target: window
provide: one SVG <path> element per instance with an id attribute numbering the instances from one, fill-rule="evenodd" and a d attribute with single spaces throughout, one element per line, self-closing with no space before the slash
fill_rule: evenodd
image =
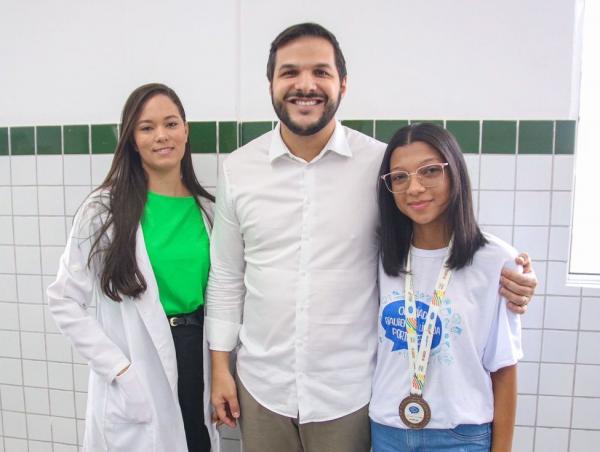
<path id="1" fill-rule="evenodd" d="M 577 5 L 579 12 L 579 24 L 583 23 L 580 39 L 582 46 L 582 55 L 579 118 L 577 136 L 577 146 L 575 158 L 575 179 L 573 195 L 573 202 L 567 284 L 600 288 L 600 112 L 600 26 L 600 1 L 588 0 L 583 10 L 583 0 L 579 0 Z"/>

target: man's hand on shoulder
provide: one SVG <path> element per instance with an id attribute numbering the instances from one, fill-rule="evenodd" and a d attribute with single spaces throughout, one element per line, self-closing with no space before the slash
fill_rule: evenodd
<path id="1" fill-rule="evenodd" d="M 538 282 L 528 254 L 526 253 L 521 253 L 515 259 L 516 264 L 523 266 L 523 273 L 507 269 L 502 269 L 500 280 L 500 292 L 508 301 L 508 306 L 510 310 L 516 313 L 522 314 L 526 312 L 528 303 L 530 302 L 534 294 Z"/>

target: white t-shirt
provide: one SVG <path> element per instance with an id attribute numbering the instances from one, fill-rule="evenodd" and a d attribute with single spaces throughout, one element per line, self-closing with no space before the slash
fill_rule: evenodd
<path id="1" fill-rule="evenodd" d="M 471 265 L 453 271 L 437 320 L 423 394 L 431 409 L 431 420 L 426 428 L 453 428 L 460 424 L 482 424 L 493 420 L 493 396 L 490 373 L 507 366 L 513 365 L 522 358 L 520 317 L 508 310 L 505 299 L 498 294 L 500 273 L 503 267 L 515 268 L 516 250 L 492 235 L 484 234 L 489 243 L 477 251 Z M 408 428 L 399 417 L 399 404 L 409 393 L 412 374 L 409 370 L 404 311 L 404 276 L 389 277 L 380 265 L 379 279 L 380 289 L 380 307 L 378 319 L 378 353 L 369 412 L 371 419 L 378 423 L 398 428 Z M 412 247 L 411 251 L 413 282 L 416 298 L 419 341 L 438 274 L 447 254 L 447 249 L 425 250 Z"/>

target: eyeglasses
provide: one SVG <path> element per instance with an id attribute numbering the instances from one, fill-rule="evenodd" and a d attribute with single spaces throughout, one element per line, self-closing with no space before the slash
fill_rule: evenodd
<path id="1" fill-rule="evenodd" d="M 415 172 L 411 173 L 404 171 L 394 171 L 380 177 L 384 182 L 388 190 L 393 193 L 403 193 L 407 191 L 410 185 L 410 180 L 411 176 L 416 175 L 419 182 L 423 187 L 430 188 L 440 184 L 444 178 L 444 168 L 448 165 L 447 161 L 446 163 L 436 163 L 423 166 L 418 168 Z"/>

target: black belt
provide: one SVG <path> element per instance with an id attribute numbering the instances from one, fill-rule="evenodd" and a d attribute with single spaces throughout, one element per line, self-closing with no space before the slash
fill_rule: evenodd
<path id="1" fill-rule="evenodd" d="M 169 323 L 171 327 L 186 326 L 190 325 L 203 326 L 203 320 L 204 314 L 202 306 L 201 308 L 194 312 L 189 314 L 180 314 L 171 316 L 167 316 Z"/>

